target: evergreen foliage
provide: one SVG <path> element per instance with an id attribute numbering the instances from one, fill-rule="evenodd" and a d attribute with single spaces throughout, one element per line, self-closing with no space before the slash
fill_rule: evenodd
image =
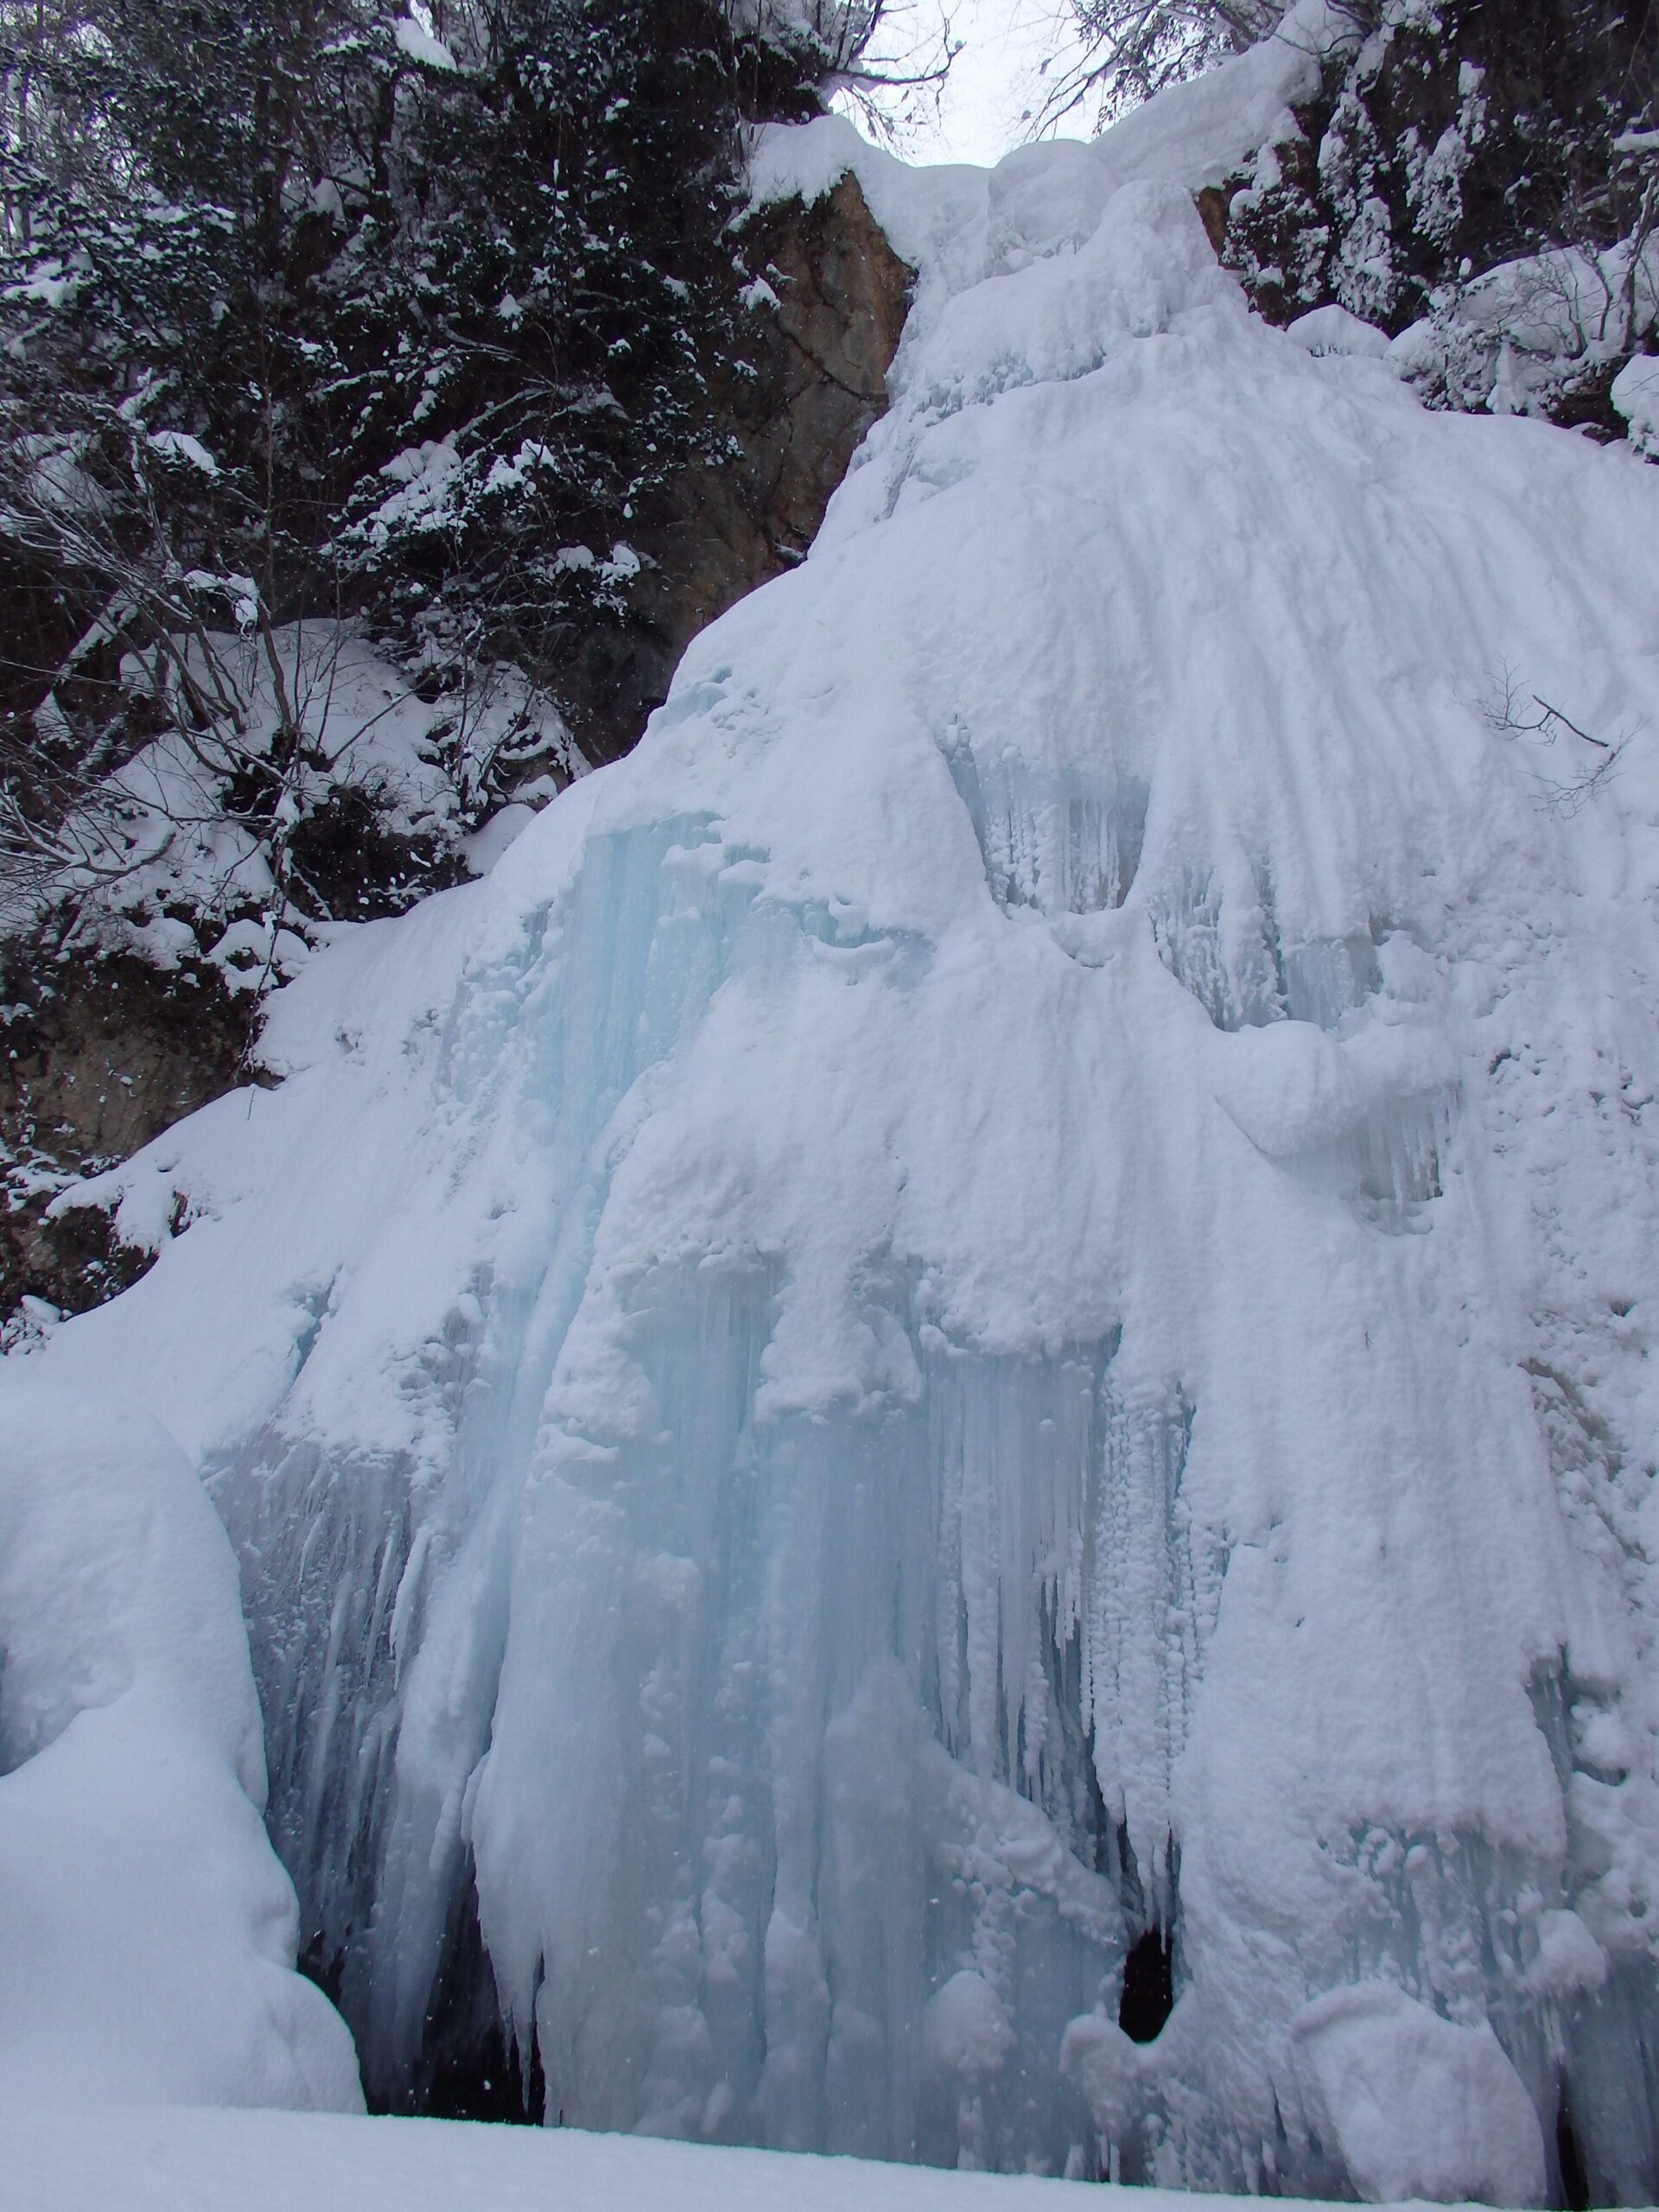
<path id="1" fill-rule="evenodd" d="M 775 17 L 731 0 L 442 0 L 409 13 L 380 0 L 8 0 L 0 5 L 0 683 L 13 719 L 7 769 L 25 811 L 59 815 L 78 782 L 143 735 L 116 682 L 124 652 L 156 653 L 191 683 L 178 641 L 229 628 L 263 635 L 295 615 L 360 618 L 441 689 L 505 658 L 544 685 L 585 621 L 624 611 L 640 567 L 628 535 L 708 432 L 708 384 L 734 342 L 741 286 L 730 245 L 742 124 L 754 112 L 809 113 L 880 11 L 826 0 Z"/>

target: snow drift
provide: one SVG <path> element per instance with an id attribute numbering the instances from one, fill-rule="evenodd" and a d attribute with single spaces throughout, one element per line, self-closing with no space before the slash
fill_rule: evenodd
<path id="1" fill-rule="evenodd" d="M 1065 2184 L 1036 2177 L 966 2176 L 916 2168 L 558 2130 L 468 2126 L 420 2120 L 216 2111 L 121 2112 L 75 2116 L 16 2110 L 7 2114 L 8 2177 L 22 2200 L 63 2212 L 291 2212 L 297 2204 L 332 2212 L 462 2212 L 483 2203 L 493 2212 L 614 2212 L 618 2206 L 670 2205 L 680 2212 L 1070 2212 Z M 1183 2198 L 1142 2193 L 1126 2204 L 1121 2197 L 1093 2197 L 1090 2212 L 1192 2212 Z M 1234 2212 L 1235 2201 L 1215 2200 L 1217 2212 Z"/>
<path id="2" fill-rule="evenodd" d="M 239 1549 L 283 1852 L 380 2094 L 416 2080 L 432 2026 L 493 2005 L 542 2069 L 549 2119 L 717 2139 L 1248 2190 L 1452 2196 L 1650 2198 L 1659 2183 L 1655 2109 L 1654 1096 L 1659 1078 L 1657 476 L 1635 458 L 1533 423 L 1427 415 L 1378 360 L 1313 350 L 1255 321 L 1209 251 L 1188 188 L 1240 152 L 1308 61 L 1293 48 L 1157 105 L 1103 143 L 912 177 L 828 122 L 762 146 L 761 188 L 823 188 L 849 165 L 921 283 L 894 390 L 809 561 L 704 634 L 637 753 L 555 802 L 480 884 L 340 938 L 277 1001 L 267 1046 L 287 1081 L 210 1107 L 92 1190 L 161 1255 L 134 1291 L 54 1333 L 27 1368 L 153 1408 L 200 1467 Z M 1127 1957 L 1155 1929 L 1173 1942 L 1173 2009 L 1151 2041 L 1119 2025 Z"/>
<path id="3" fill-rule="evenodd" d="M 356 2069 L 346 2030 L 317 1991 L 294 1974 L 296 1901 L 261 1827 L 266 1774 L 232 1554 L 193 1471 L 156 1421 L 46 1388 L 7 1382 L 0 1394 L 0 1887 L 6 1902 L 0 1954 L 0 2097 L 50 2105 L 202 2101 L 361 2110 Z"/>

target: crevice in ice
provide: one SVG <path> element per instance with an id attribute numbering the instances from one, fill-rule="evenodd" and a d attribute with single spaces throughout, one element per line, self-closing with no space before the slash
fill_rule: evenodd
<path id="1" fill-rule="evenodd" d="M 1659 2199 L 1659 2051 L 1655 2050 L 1651 2026 L 1653 1963 L 1646 1954 L 1614 1962 L 1599 1986 L 1585 1990 L 1561 2014 L 1559 2031 L 1564 2057 L 1560 2077 L 1560 2107 L 1579 2163 L 1576 2175 L 1562 2157 L 1561 2139 L 1557 2136 L 1560 2200 L 1592 2204 L 1651 2204 Z"/>
<path id="2" fill-rule="evenodd" d="M 331 1281 L 327 1285 L 301 1290 L 295 1294 L 299 1319 L 295 1333 L 293 1356 L 293 1371 L 296 1377 L 308 1361 L 319 1338 L 333 1294 L 334 1285 Z"/>
<path id="3" fill-rule="evenodd" d="M 1659 2198 L 1659 2053 L 1651 2028 L 1651 1952 L 1602 1946 L 1607 1930 L 1630 1917 L 1651 1918 L 1651 1908 L 1631 1885 L 1631 1840 L 1639 1833 L 1650 1782 L 1636 1751 L 1637 1734 L 1621 1712 L 1621 1696 L 1602 1656 L 1562 1653 L 1535 1669 L 1529 1687 L 1537 1724 L 1549 1748 L 1567 1817 L 1567 1862 L 1550 1957 L 1542 1960 L 1560 2060 L 1560 2103 L 1569 2135 L 1555 2137 L 1561 2203 L 1648 2203 Z M 1652 1488 L 1646 1467 L 1627 1465 L 1617 1438 L 1574 1378 L 1556 1365 L 1535 1357 L 1525 1362 L 1564 1513 L 1583 1551 L 1623 1580 L 1636 1612 L 1643 1560 L 1643 1507 Z M 1563 2147 L 1569 2140 L 1579 2165 L 1575 2173 Z"/>
<path id="4" fill-rule="evenodd" d="M 944 748 L 952 779 L 971 819 L 993 896 L 1004 910 L 1027 907 L 1051 917 L 1109 911 L 1123 906 L 1141 861 L 1149 798 L 1147 784 L 1109 766 L 1099 770 L 1036 768 L 1011 751 L 982 760 L 959 731 Z"/>
<path id="5" fill-rule="evenodd" d="M 1558 2179 L 1559 2201 L 1565 2212 L 1588 2212 L 1592 2201 L 1584 2160 L 1567 2099 L 1563 2094 L 1556 2121 L 1554 2147 Z"/>
<path id="6" fill-rule="evenodd" d="M 1389 925 L 1374 918 L 1366 931 L 1287 941 L 1278 917 L 1270 873 L 1258 864 L 1249 872 L 1248 894 L 1227 901 L 1213 875 L 1185 878 L 1176 893 L 1158 895 L 1151 903 L 1154 939 L 1165 967 L 1202 1004 L 1215 1027 L 1229 1033 L 1285 1020 L 1309 1021 L 1329 1032 L 1382 988 L 1378 951 L 1390 932 Z"/>
<path id="7" fill-rule="evenodd" d="M 1443 1090 L 1384 1098 L 1338 1140 L 1306 1153 L 1298 1164 L 1305 1175 L 1344 1198 L 1358 1219 L 1367 1226 L 1388 1235 L 1419 1234 L 1429 1226 L 1428 1207 L 1444 1194 L 1443 1160 L 1452 1127 L 1452 1095 Z"/>
<path id="8" fill-rule="evenodd" d="M 340 1466 L 306 1446 L 291 1446 L 213 1487 L 242 1560 L 244 1602 L 264 1715 L 272 1840 L 295 1881 L 302 1910 L 302 1948 L 310 1972 L 360 2031 L 362 2013 L 353 2005 L 374 1971 L 369 1953 L 385 1812 L 391 1797 L 398 1680 L 391 1624 L 411 1552 L 412 1499 L 407 1471 L 383 1463 Z"/>
<path id="9" fill-rule="evenodd" d="M 1611 1561 L 1635 1617 L 1641 1618 L 1650 1546 L 1644 1529 L 1653 1478 L 1649 1465 L 1630 1461 L 1610 1423 L 1594 1408 L 1584 1386 L 1561 1363 L 1534 1355 L 1521 1363 L 1530 1381 L 1534 1406 L 1548 1451 L 1556 1491 L 1580 1544 L 1592 1557 Z"/>
<path id="10" fill-rule="evenodd" d="M 543 2071 L 532 2026 L 527 2062 L 503 2022 L 480 1925 L 474 1867 L 469 1853 L 454 1893 L 452 1923 L 426 2008 L 420 2052 L 405 2092 L 387 2108 L 440 2119 L 539 2126 L 548 2118 Z"/>
<path id="11" fill-rule="evenodd" d="M 1535 1716 L 1550 1751 L 1567 1814 L 1567 1850 L 1560 1891 L 1549 1901 L 1542 1939 L 1535 1942 L 1534 1980 L 1544 1997 L 1556 2116 L 1553 2128 L 1544 2088 L 1521 2066 L 1546 2125 L 1558 2203 L 1646 2203 L 1659 2196 L 1659 2056 L 1650 2028 L 1651 1956 L 1604 1950 L 1591 1931 L 1608 1918 L 1598 1896 L 1605 1881 L 1611 1886 L 1618 1910 L 1629 1909 L 1619 1845 L 1633 1818 L 1625 1803 L 1646 1785 L 1628 1766 L 1626 1732 L 1610 1686 L 1579 1677 L 1563 1652 L 1554 1663 L 1536 1667 L 1529 1687 Z"/>
<path id="12" fill-rule="evenodd" d="M 1155 2041 L 1166 2023 L 1174 2004 L 1173 1937 L 1156 1925 L 1142 1933 L 1131 1946 L 1125 1959 L 1122 1993 L 1119 2008 L 1119 2025 L 1133 2042 L 1142 2045 Z"/>
<path id="13" fill-rule="evenodd" d="M 1571 1713 L 1572 1698 L 1566 1654 L 1559 1654 L 1549 1661 L 1535 1663 L 1528 1684 L 1528 1692 L 1536 1724 L 1548 1746 L 1559 1787 L 1565 1799 L 1570 1784 L 1573 1762 Z"/>

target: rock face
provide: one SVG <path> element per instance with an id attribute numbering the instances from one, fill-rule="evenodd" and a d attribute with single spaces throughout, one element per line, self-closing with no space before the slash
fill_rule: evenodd
<path id="1" fill-rule="evenodd" d="M 728 467 L 696 467 L 685 480 L 677 538 L 664 546 L 664 614 L 677 649 L 740 597 L 805 556 L 859 442 L 887 406 L 887 378 L 904 327 L 912 274 L 894 253 L 870 213 L 856 179 L 849 174 L 832 193 L 808 210 L 798 201 L 765 211 L 749 227 L 750 254 L 779 304 L 763 299 L 756 309 L 762 336 L 752 379 L 733 378 L 727 395 L 734 420 L 734 448 Z"/>
<path id="2" fill-rule="evenodd" d="M 132 956 L 59 963 L 45 979 L 16 959 L 8 963 L 5 1022 L 0 1032 L 0 1161 L 4 1163 L 5 1203 L 0 1210 L 0 1324 L 10 1319 L 26 1295 L 63 1311 L 83 1311 L 125 1288 L 147 1266 L 149 1255 L 118 1244 L 104 1214 L 80 1208 L 54 1217 L 48 1209 L 61 1185 L 129 1155 L 175 1122 L 245 1078 L 254 1010 L 253 999 L 233 1000 L 214 969 L 200 964 L 167 975 Z"/>
<path id="3" fill-rule="evenodd" d="M 809 209 L 798 200 L 761 211 L 746 226 L 741 251 L 755 280 L 747 296 L 752 340 L 718 389 L 703 457 L 684 471 L 664 511 L 636 532 L 635 547 L 647 564 L 624 623 L 591 632 L 560 676 L 560 702 L 583 750 L 594 760 L 616 760 L 632 747 L 690 639 L 739 599 L 804 557 L 859 442 L 887 407 L 887 378 L 905 325 L 912 276 L 876 224 L 852 175 Z"/>

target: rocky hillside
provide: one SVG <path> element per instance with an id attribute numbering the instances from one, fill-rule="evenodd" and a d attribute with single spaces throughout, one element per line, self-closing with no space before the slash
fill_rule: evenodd
<path id="1" fill-rule="evenodd" d="M 629 594 L 585 627 L 559 665 L 557 705 L 533 709 L 509 685 L 485 788 L 464 793 L 450 740 L 461 712 L 452 696 L 423 704 L 391 659 L 327 622 L 283 631 L 294 696 L 315 698 L 309 772 L 294 791 L 272 776 L 247 812 L 236 762 L 188 760 L 188 798 L 156 801 L 177 784 L 177 758 L 142 750 L 121 782 L 134 865 L 92 880 L 1 942 L 0 1151 L 8 1197 L 0 1217 L 0 1320 L 24 1327 L 108 1297 L 146 1265 L 96 1212 L 50 1211 L 59 1191 L 132 1152 L 175 1120 L 258 1071 L 257 1040 L 264 997 L 335 925 L 391 912 L 489 862 L 511 830 L 584 766 L 619 757 L 635 742 L 690 639 L 740 597 L 802 559 L 856 445 L 887 406 L 887 377 L 905 323 L 912 274 L 885 240 L 852 176 L 810 208 L 798 200 L 759 210 L 741 229 L 746 342 L 722 367 L 690 458 L 637 530 Z M 285 799 L 292 804 L 279 915 L 273 923 L 270 816 Z M 257 664 L 247 682 L 256 726 L 263 694 L 269 760 L 280 717 Z M 140 669 L 128 670 L 132 717 L 156 709 Z M 394 711 L 410 725 L 401 759 L 381 742 Z"/>
<path id="2" fill-rule="evenodd" d="M 1659 22 L 1649 7 L 1579 0 L 1446 0 L 1351 15 L 1351 33 L 1321 58 L 1310 93 L 1281 112 L 1249 167 L 1200 195 L 1205 221 L 1224 264 L 1240 276 L 1259 312 L 1279 324 L 1334 306 L 1395 340 L 1395 358 L 1431 405 L 1533 413 L 1612 439 L 1646 423 L 1632 381 L 1624 409 L 1611 397 L 1613 383 L 1631 357 L 1653 351 L 1659 312 Z M 1341 319 L 1307 327 L 1313 342 L 1340 342 Z"/>

